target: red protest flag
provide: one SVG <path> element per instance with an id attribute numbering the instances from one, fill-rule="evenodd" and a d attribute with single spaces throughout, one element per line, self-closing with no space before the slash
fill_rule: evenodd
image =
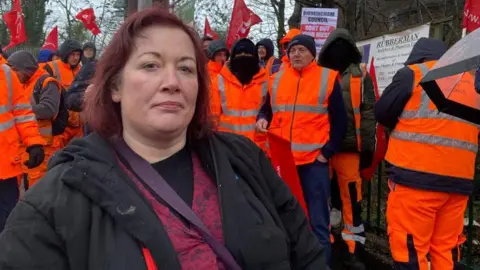
<path id="1" fill-rule="evenodd" d="M 209 37 L 215 40 L 219 39 L 218 38 L 218 35 L 212 30 L 207 17 L 206 19 L 205 17 L 204 37 Z"/>
<path id="2" fill-rule="evenodd" d="M 464 12 L 463 27 L 467 29 L 467 32 L 471 32 L 475 30 L 480 27 L 480 1 L 476 0 L 466 0 L 465 3 Z"/>
<path id="3" fill-rule="evenodd" d="M 14 0 L 12 4 L 12 8 L 10 12 L 5 12 L 2 17 L 10 33 L 10 44 L 3 48 L 5 50 L 16 46 L 20 44 L 25 42 L 27 39 L 25 31 L 24 19 L 22 9 L 20 4 L 20 0 Z"/>
<path id="4" fill-rule="evenodd" d="M 387 149 L 387 139 L 385 133 L 384 127 L 377 123 L 376 134 L 376 141 L 375 152 L 373 158 L 372 164 L 367 168 L 361 170 L 360 172 L 362 178 L 367 180 L 371 180 L 378 166 L 384 159 Z M 380 94 L 378 89 L 378 85 L 376 77 L 376 73 L 374 63 L 374 58 L 372 59 L 369 71 L 374 87 L 375 94 L 377 102 L 380 97 Z"/>
<path id="5" fill-rule="evenodd" d="M 293 155 L 291 151 L 291 143 L 288 141 L 278 136 L 268 132 L 267 134 L 267 138 L 269 145 L 269 152 L 271 161 L 274 168 L 278 174 L 285 182 L 290 189 L 292 193 L 299 203 L 308 218 L 308 212 L 301 185 Z"/>
<path id="6" fill-rule="evenodd" d="M 95 20 L 96 19 L 93 8 L 88 8 L 83 10 L 82 10 L 74 17 L 77 19 L 81 21 L 88 30 L 92 32 L 93 35 L 97 35 L 101 33 L 101 31 L 97 24 Z"/>
<path id="7" fill-rule="evenodd" d="M 232 11 L 232 15 L 227 36 L 227 46 L 230 48 L 237 39 L 244 38 L 248 36 L 251 26 L 255 25 L 262 22 L 261 18 L 250 10 L 245 4 L 244 0 L 235 0 L 234 6 Z"/>
<path id="8" fill-rule="evenodd" d="M 57 51 L 58 49 L 58 28 L 56 25 L 51 31 L 46 38 L 44 43 L 42 47 L 41 46 L 41 50 L 45 50 L 45 49 L 53 51 Z"/>

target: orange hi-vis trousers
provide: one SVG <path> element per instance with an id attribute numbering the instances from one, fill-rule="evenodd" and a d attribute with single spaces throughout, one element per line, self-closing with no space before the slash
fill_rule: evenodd
<path id="1" fill-rule="evenodd" d="M 350 253 L 355 253 L 358 243 L 365 244 L 365 237 L 364 226 L 361 218 L 362 182 L 359 169 L 360 161 L 360 157 L 358 153 L 338 153 L 333 156 L 330 161 L 331 169 L 332 170 L 331 175 L 336 174 L 339 188 L 342 205 L 342 213 L 344 225 L 344 228 L 342 232 L 342 238 L 347 245 Z"/>
<path id="2" fill-rule="evenodd" d="M 464 214 L 468 201 L 468 197 L 464 195 L 415 189 L 397 184 L 389 180 L 390 193 L 388 198 L 387 215 L 388 231 L 390 246 L 396 269 L 443 270 L 452 270 L 460 258 L 460 251 L 459 246 L 466 240 L 462 234 L 464 219 Z M 428 264 L 427 255 L 430 254 L 430 269 Z"/>

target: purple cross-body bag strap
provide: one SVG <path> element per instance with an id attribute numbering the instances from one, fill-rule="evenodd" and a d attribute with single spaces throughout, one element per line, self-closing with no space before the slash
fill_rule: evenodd
<path id="1" fill-rule="evenodd" d="M 241 268 L 235 260 L 228 249 L 214 238 L 206 227 L 196 214 L 192 210 L 178 195 L 168 184 L 163 178 L 148 162 L 138 155 L 126 144 L 124 140 L 119 138 L 112 141 L 114 148 L 129 164 L 132 169 L 161 199 L 198 229 L 198 230 L 216 254 L 225 264 L 230 270 L 241 270 Z"/>

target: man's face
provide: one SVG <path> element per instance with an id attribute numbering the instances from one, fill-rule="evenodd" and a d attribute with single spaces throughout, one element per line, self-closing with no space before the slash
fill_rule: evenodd
<path id="1" fill-rule="evenodd" d="M 94 56 L 94 49 L 92 48 L 85 48 L 83 51 L 83 56 L 86 58 L 93 58 Z"/>
<path id="2" fill-rule="evenodd" d="M 207 51 L 208 46 L 209 46 L 212 41 L 210 40 L 204 40 L 203 43 L 203 50 L 206 51 Z"/>
<path id="3" fill-rule="evenodd" d="M 216 53 L 214 57 L 214 61 L 222 64 L 223 65 L 227 60 L 227 52 L 225 51 L 219 51 L 221 52 Z"/>
<path id="4" fill-rule="evenodd" d="M 260 45 L 257 50 L 259 58 L 260 59 L 264 60 L 264 58 L 265 58 L 267 54 L 267 50 L 265 46 Z"/>
<path id="5" fill-rule="evenodd" d="M 68 59 L 67 61 L 69 65 L 74 66 L 78 65 L 80 61 L 81 55 L 81 53 L 77 51 L 76 52 L 72 52 L 68 57 Z"/>
<path id="6" fill-rule="evenodd" d="M 289 58 L 292 66 L 298 71 L 300 71 L 307 66 L 314 60 L 314 56 L 311 53 L 305 46 L 301 45 L 294 45 L 294 46 L 290 48 L 289 54 Z"/>

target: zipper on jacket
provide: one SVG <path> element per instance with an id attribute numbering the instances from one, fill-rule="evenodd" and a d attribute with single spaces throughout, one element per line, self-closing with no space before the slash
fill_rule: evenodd
<path id="1" fill-rule="evenodd" d="M 296 89 L 296 93 L 294 101 L 292 116 L 291 124 L 290 129 L 290 142 L 292 142 L 293 126 L 295 118 L 296 110 L 296 105 L 299 91 L 299 87 L 302 76 L 300 71 L 299 73 L 299 77 L 300 76 L 298 80 Z"/>

